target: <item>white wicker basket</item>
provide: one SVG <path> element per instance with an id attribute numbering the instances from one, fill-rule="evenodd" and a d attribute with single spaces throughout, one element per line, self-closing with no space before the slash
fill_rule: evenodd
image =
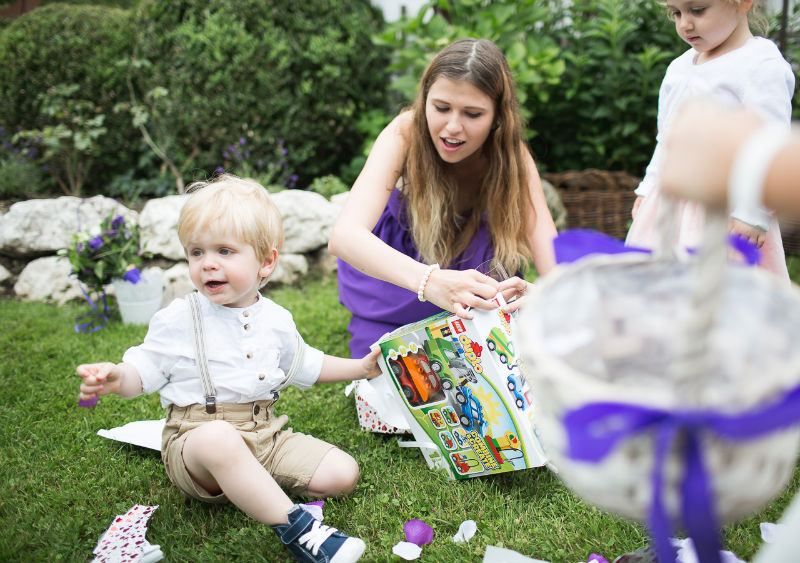
<path id="1" fill-rule="evenodd" d="M 760 269 L 726 265 L 713 288 L 714 312 L 701 336 L 700 349 L 707 351 L 703 372 L 686 379 L 673 367 L 686 356 L 681 335 L 696 315 L 697 276 L 690 262 L 656 259 L 644 254 L 625 254 L 594 256 L 564 267 L 539 282 L 520 314 L 521 354 L 537 401 L 536 422 L 547 453 L 567 485 L 587 501 L 624 516 L 645 521 L 653 498 L 651 479 L 654 466 L 654 433 L 648 430 L 624 440 L 598 463 L 577 462 L 568 455 L 563 416 L 588 404 L 607 401 L 669 410 L 704 409 L 736 414 L 773 401 L 800 383 L 800 347 L 794 341 L 800 322 L 800 292 Z M 800 430 L 781 430 L 749 441 L 729 442 L 708 433 L 701 434 L 702 454 L 710 480 L 713 506 L 720 522 L 728 522 L 756 511 L 783 489 L 793 472 L 800 442 Z M 663 497 L 665 512 L 674 525 L 680 522 L 680 486 L 684 471 L 679 444 L 673 444 L 664 467 Z"/>

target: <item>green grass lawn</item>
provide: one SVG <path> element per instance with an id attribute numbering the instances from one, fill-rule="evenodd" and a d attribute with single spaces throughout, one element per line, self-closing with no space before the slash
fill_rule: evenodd
<path id="1" fill-rule="evenodd" d="M 2 299 L 0 307 L 0 561 L 86 561 L 111 519 L 136 504 L 160 505 L 150 522 L 147 541 L 161 545 L 167 561 L 287 561 L 287 555 L 271 530 L 251 520 L 231 506 L 211 506 L 185 499 L 168 482 L 157 452 L 97 437 L 96 430 L 118 426 L 130 421 L 163 417 L 157 395 L 127 400 L 108 396 L 93 411 L 76 407 L 78 381 L 73 368 L 83 362 L 119 359 L 126 348 L 141 341 L 147 329 L 114 323 L 96 334 L 74 334 L 73 318 L 84 309 L 78 304 L 61 307 Z M 368 542 L 364 561 L 400 560 L 391 554 L 392 545 L 403 540 L 402 524 L 410 518 L 422 518 L 436 529 L 436 541 L 423 549 L 423 561 L 480 561 L 487 545 L 503 546 L 537 558 L 560 562 L 584 561 L 590 552 L 604 553 L 608 559 L 647 543 L 644 528 L 584 504 L 544 468 L 455 483 L 428 469 L 419 450 L 399 448 L 395 438 L 360 431 L 352 397 L 343 396 L 344 384 L 315 387 L 303 393 L 292 388 L 282 396 L 277 410 L 289 414 L 292 426 L 338 445 L 358 459 L 363 479 L 351 497 L 326 501 L 325 520 Z M 346 355 L 348 313 L 338 304 L 335 280 L 313 280 L 301 286 L 269 292 L 269 296 L 290 309 L 305 340 L 329 353 Z M 760 514 L 725 530 L 726 548 L 749 560 L 760 544 L 759 521 L 776 521 L 799 485 L 797 472 L 789 490 Z M 465 518 L 477 521 L 479 533 L 467 544 L 455 545 L 450 538 Z"/>

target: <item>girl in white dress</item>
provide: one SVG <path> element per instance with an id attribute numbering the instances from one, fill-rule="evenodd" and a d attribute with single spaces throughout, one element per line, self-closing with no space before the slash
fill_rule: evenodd
<path id="1" fill-rule="evenodd" d="M 753 35 L 750 26 L 756 0 L 668 0 L 667 9 L 680 37 L 693 47 L 670 63 L 660 89 L 659 100 L 657 145 L 644 178 L 636 190 L 637 197 L 632 214 L 634 219 L 626 240 L 627 245 L 652 248 L 658 240 L 656 236 L 658 209 L 663 202 L 659 178 L 663 147 L 662 140 L 682 103 L 692 97 L 707 96 L 729 107 L 743 106 L 759 113 L 763 119 L 790 127 L 791 103 L 795 80 L 791 68 L 775 45 L 767 39 Z M 730 222 L 730 233 L 742 235 L 761 248 L 762 255 L 761 266 L 787 280 L 788 276 L 780 232 L 777 223 L 767 210 L 758 208 L 732 210 Z M 703 208 L 694 202 L 680 202 L 678 206 L 679 245 L 694 249 L 702 243 Z"/>

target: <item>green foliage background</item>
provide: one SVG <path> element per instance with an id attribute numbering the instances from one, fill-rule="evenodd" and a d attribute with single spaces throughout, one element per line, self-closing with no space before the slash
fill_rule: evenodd
<path id="1" fill-rule="evenodd" d="M 97 154 L 92 181 L 96 189 L 115 174 L 134 166 L 140 150 L 139 134 L 131 126 L 128 116 L 114 114 L 113 106 L 126 98 L 125 75 L 117 62 L 128 55 L 133 41 L 133 31 L 128 10 L 89 5 L 52 4 L 34 10 L 14 20 L 0 32 L 0 66 L 3 70 L 3 77 L 0 81 L 0 125 L 11 134 L 21 130 L 40 129 L 58 124 L 42 112 L 42 96 L 53 86 L 78 85 L 73 98 L 92 105 L 94 114 L 104 114 L 107 131 Z"/>
<path id="2" fill-rule="evenodd" d="M 662 6 L 655 0 L 579 0 L 569 3 L 557 0 L 432 0 L 413 18 L 389 26 L 377 41 L 392 48 L 392 58 L 394 106 L 389 108 L 389 114 L 413 98 L 420 73 L 437 51 L 459 37 L 481 37 L 491 39 L 504 51 L 515 78 L 524 114 L 528 121 L 528 138 L 541 166 L 553 170 L 594 168 L 626 170 L 635 174 L 641 174 L 652 153 L 655 142 L 657 103 L 659 85 L 670 60 L 685 50 Z"/>
<path id="3" fill-rule="evenodd" d="M 135 82 L 144 94 L 159 86 L 168 93 L 159 99 L 157 130 L 163 132 L 159 139 L 193 170 L 207 172 L 220 164 L 225 147 L 242 137 L 248 140 L 253 160 L 269 155 L 280 138 L 286 143 L 290 167 L 300 176 L 302 186 L 318 175 L 335 172 L 362 141 L 355 127 L 356 115 L 384 102 L 386 51 L 372 47 L 369 36 L 380 29 L 382 19 L 366 0 L 307 0 L 303 2 L 276 0 L 267 3 L 259 0 L 188 0 L 165 2 L 156 1 L 142 2 L 135 18 L 137 37 L 135 55 L 152 63 L 135 74 Z"/>

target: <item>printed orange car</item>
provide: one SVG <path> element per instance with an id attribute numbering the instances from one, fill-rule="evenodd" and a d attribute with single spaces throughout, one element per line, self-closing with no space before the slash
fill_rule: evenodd
<path id="1" fill-rule="evenodd" d="M 403 393 L 411 406 L 418 406 L 443 397 L 441 390 L 441 382 L 431 367 L 429 359 L 421 350 L 398 358 L 389 360 L 389 365 L 397 379 Z"/>

